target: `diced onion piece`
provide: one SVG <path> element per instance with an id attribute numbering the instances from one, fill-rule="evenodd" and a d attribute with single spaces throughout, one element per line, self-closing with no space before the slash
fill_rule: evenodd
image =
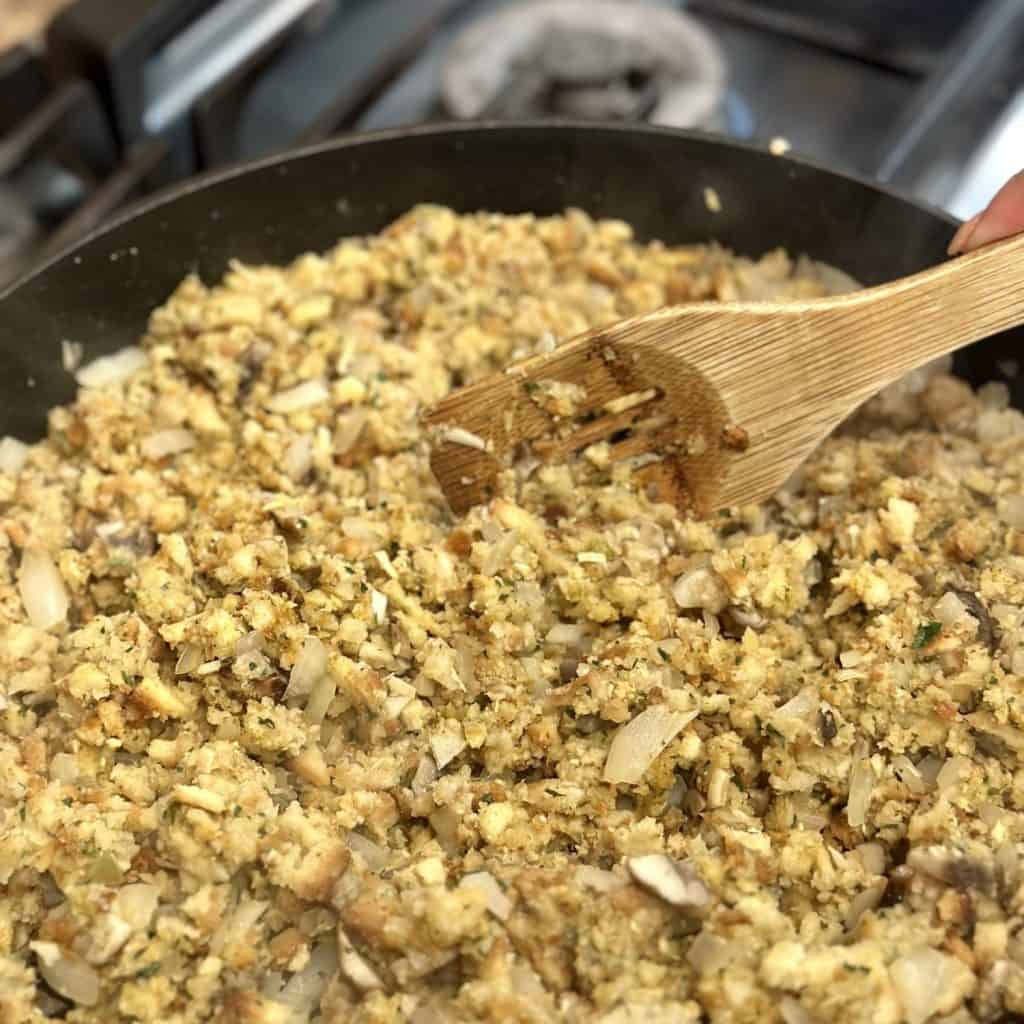
<path id="1" fill-rule="evenodd" d="M 437 778 L 437 770 L 433 759 L 430 755 L 424 754 L 419 761 L 411 782 L 411 788 L 416 795 L 426 792 L 433 785 Z"/>
<path id="2" fill-rule="evenodd" d="M 854 852 L 861 863 L 865 871 L 874 875 L 881 875 L 885 874 L 886 858 L 885 849 L 882 844 L 875 842 L 867 842 L 854 847 Z"/>
<path id="3" fill-rule="evenodd" d="M 133 883 L 122 887 L 118 892 L 111 909 L 135 930 L 140 931 L 148 928 L 159 902 L 159 890 L 157 886 L 145 883 Z"/>
<path id="4" fill-rule="evenodd" d="M 945 626 L 954 626 L 968 614 L 967 608 L 958 596 L 953 591 L 948 591 L 936 603 L 933 608 L 934 618 Z"/>
<path id="5" fill-rule="evenodd" d="M 507 920 L 511 913 L 513 905 L 495 878 L 488 871 L 479 871 L 464 875 L 459 884 L 459 888 L 475 888 L 482 892 L 485 896 L 487 908 L 497 919 L 503 921 Z"/>
<path id="6" fill-rule="evenodd" d="M 80 1006 L 93 1006 L 98 1002 L 100 993 L 100 979 L 98 974 L 87 962 L 53 942 L 38 941 L 29 943 L 30 949 L 35 953 L 38 960 L 39 972 L 48 985 L 60 996 Z"/>
<path id="7" fill-rule="evenodd" d="M 547 999 L 547 993 L 535 970 L 526 963 L 514 963 L 509 969 L 508 974 L 511 987 L 518 995 L 531 999 Z"/>
<path id="8" fill-rule="evenodd" d="M 906 865 L 914 871 L 931 877 L 941 881 L 950 881 L 952 877 L 952 868 L 957 858 L 946 848 L 939 845 L 914 846 L 907 852 Z"/>
<path id="9" fill-rule="evenodd" d="M 50 779 L 66 784 L 72 784 L 76 782 L 79 776 L 76 758 L 70 753 L 57 753 L 52 757 L 49 768 Z"/>
<path id="10" fill-rule="evenodd" d="M 373 871 L 379 871 L 387 865 L 389 858 L 389 852 L 383 847 L 358 832 L 350 831 L 346 838 L 346 842 L 350 849 L 360 856 L 369 868 Z"/>
<path id="11" fill-rule="evenodd" d="M 455 664 L 458 675 L 465 689 L 471 693 L 475 692 L 477 688 L 477 682 L 475 672 L 475 655 L 472 641 L 464 634 L 460 633 L 452 637 L 451 644 L 456 654 Z"/>
<path id="12" fill-rule="evenodd" d="M 818 711 L 820 702 L 814 690 L 809 688 L 802 691 L 784 704 L 777 708 L 770 718 L 773 723 L 796 719 L 804 719 Z"/>
<path id="13" fill-rule="evenodd" d="M 1002 844 L 996 852 L 995 859 L 996 868 L 1000 872 L 1008 892 L 1016 889 L 1020 873 L 1020 864 L 1016 844 L 1011 841 Z"/>
<path id="14" fill-rule="evenodd" d="M 830 817 L 816 801 L 806 793 L 796 793 L 792 799 L 793 813 L 798 824 L 805 830 L 820 832 L 830 824 Z"/>
<path id="15" fill-rule="evenodd" d="M 927 947 L 921 947 L 896 960 L 889 966 L 889 977 L 902 1004 L 907 1024 L 923 1024 L 936 1014 L 945 1014 L 957 1008 L 965 995 L 973 989 L 975 982 L 973 972 L 958 958 Z"/>
<path id="16" fill-rule="evenodd" d="M 603 773 L 604 782 L 634 784 L 639 782 L 650 765 L 683 728 L 699 714 L 696 709 L 685 712 L 673 711 L 662 705 L 654 705 L 641 712 L 618 730 L 610 745 Z"/>
<path id="17" fill-rule="evenodd" d="M 728 604 L 728 594 L 721 580 L 713 570 L 705 567 L 700 567 L 683 574 L 675 582 L 672 588 L 672 593 L 677 605 L 683 609 L 702 609 L 714 614 L 721 612 Z"/>
<path id="18" fill-rule="evenodd" d="M 588 633 L 587 625 L 576 623 L 559 623 L 552 627 L 548 632 L 545 638 L 546 643 L 564 645 L 572 647 L 578 646 L 586 637 Z"/>
<path id="19" fill-rule="evenodd" d="M 148 363 L 148 357 L 142 349 L 136 346 L 128 346 L 110 355 L 101 357 L 80 368 L 75 375 L 76 380 L 80 386 L 90 388 L 100 388 L 120 384 L 127 380 L 136 372 Z"/>
<path id="20" fill-rule="evenodd" d="M 337 690 L 337 682 L 331 674 L 325 673 L 316 684 L 310 694 L 305 707 L 305 714 L 307 719 L 312 722 L 321 722 L 325 716 L 331 702 L 334 698 Z"/>
<path id="21" fill-rule="evenodd" d="M 13 437 L 5 436 L 0 439 L 0 472 L 5 472 L 13 475 L 19 472 L 27 459 L 29 448 L 25 443 Z"/>
<path id="22" fill-rule="evenodd" d="M 927 788 L 918 769 L 906 755 L 898 755 L 892 759 L 891 765 L 896 778 L 910 789 L 912 793 L 922 794 Z"/>
<path id="23" fill-rule="evenodd" d="M 947 792 L 956 788 L 969 772 L 971 765 L 970 759 L 957 755 L 948 759 L 938 773 L 936 780 L 936 786 L 940 793 Z"/>
<path id="24" fill-rule="evenodd" d="M 62 339 L 61 344 L 61 354 L 62 368 L 67 372 L 72 374 L 79 368 L 84 352 L 84 346 L 79 342 L 73 342 L 66 339 Z"/>
<path id="25" fill-rule="evenodd" d="M 339 964 L 338 947 L 332 939 L 317 944 L 313 949 L 304 967 L 293 975 L 274 999 L 301 1013 L 307 1014 L 317 1007 L 327 987 Z"/>
<path id="26" fill-rule="evenodd" d="M 379 625 L 384 623 L 386 619 L 388 601 L 387 596 L 375 589 L 371 589 L 370 594 L 371 609 L 374 617 L 375 622 Z"/>
<path id="27" fill-rule="evenodd" d="M 140 451 L 143 456 L 149 459 L 158 459 L 190 450 L 196 446 L 196 436 L 189 430 L 182 428 L 171 428 L 150 434 L 140 442 Z"/>
<path id="28" fill-rule="evenodd" d="M 373 553 L 373 557 L 384 572 L 392 579 L 398 579 L 398 573 L 388 553 L 383 550 L 379 550 Z"/>
<path id="29" fill-rule="evenodd" d="M 727 941 L 704 928 L 696 937 L 686 955 L 687 962 L 700 974 L 709 974 L 727 966 L 740 952 L 736 943 Z"/>
<path id="30" fill-rule="evenodd" d="M 627 858 L 627 867 L 634 880 L 666 902 L 679 908 L 702 909 L 710 903 L 710 894 L 696 870 L 687 862 L 680 862 L 660 853 Z"/>
<path id="31" fill-rule="evenodd" d="M 471 432 L 459 427 L 454 427 L 446 430 L 443 435 L 443 440 L 447 442 L 483 451 L 485 451 L 487 446 L 483 438 Z"/>
<path id="32" fill-rule="evenodd" d="M 339 455 L 344 455 L 354 447 L 360 436 L 366 424 L 369 414 L 368 410 L 361 408 L 357 408 L 344 415 L 339 417 L 335 425 L 333 440 L 334 452 Z"/>
<path id="33" fill-rule="evenodd" d="M 997 503 L 998 515 L 1003 522 L 1016 529 L 1024 529 L 1024 494 L 1009 494 L 1001 497 Z"/>
<path id="34" fill-rule="evenodd" d="M 851 827 L 860 828 L 866 823 L 874 782 L 874 774 L 868 755 L 855 751 L 850 773 L 847 807 L 847 820 Z"/>
<path id="35" fill-rule="evenodd" d="M 1011 813 L 997 804 L 988 801 L 982 801 L 977 806 L 978 815 L 981 821 L 990 829 L 994 828 L 999 822 L 1009 820 Z"/>
<path id="36" fill-rule="evenodd" d="M 887 882 L 884 878 L 878 880 L 851 899 L 845 919 L 845 926 L 848 931 L 852 931 L 865 913 L 879 906 L 887 886 Z"/>
<path id="37" fill-rule="evenodd" d="M 384 528 L 364 518 L 355 516 L 342 517 L 341 530 L 344 536 L 362 542 L 379 546 L 385 537 Z"/>
<path id="38" fill-rule="evenodd" d="M 1024 647 L 1016 647 L 1013 651 L 1010 657 L 1010 670 L 1013 675 L 1024 675 Z"/>
<path id="39" fill-rule="evenodd" d="M 446 806 L 438 808 L 428 816 L 428 820 L 436 836 L 438 841 L 447 852 L 452 853 L 458 849 L 459 843 L 459 828 L 460 820 L 453 808 Z"/>
<path id="40" fill-rule="evenodd" d="M 920 760 L 916 766 L 916 771 L 920 777 L 925 788 L 930 788 L 935 786 L 938 774 L 944 764 L 944 760 L 936 755 L 930 754 Z"/>
<path id="41" fill-rule="evenodd" d="M 211 936 L 209 946 L 210 953 L 217 956 L 229 940 L 244 939 L 252 927 L 257 923 L 269 906 L 269 902 L 245 898 L 239 904 L 236 909 L 222 920 Z"/>
<path id="42" fill-rule="evenodd" d="M 467 744 L 461 733 L 461 728 L 459 732 L 442 732 L 432 735 L 429 741 L 434 761 L 438 770 L 442 769 L 459 755 L 465 749 Z"/>
<path id="43" fill-rule="evenodd" d="M 408 705 L 416 698 L 417 692 L 415 687 L 396 678 L 391 678 L 388 683 L 389 696 L 384 700 L 381 711 L 384 720 L 392 720 L 398 718 Z"/>
<path id="44" fill-rule="evenodd" d="M 235 645 L 235 653 L 236 657 L 244 654 L 262 651 L 265 640 L 263 635 L 259 630 L 254 630 L 243 636 Z"/>
<path id="45" fill-rule="evenodd" d="M 265 406 L 271 413 L 287 414 L 303 410 L 317 405 L 329 398 L 329 390 L 327 384 L 322 378 L 315 378 L 301 383 L 289 389 L 275 393 L 266 400 Z"/>
<path id="46" fill-rule="evenodd" d="M 764 616 L 752 609 L 745 609 L 734 605 L 730 610 L 730 614 L 735 623 L 745 629 L 761 630 L 766 626 L 767 622 Z"/>
<path id="47" fill-rule="evenodd" d="M 18 573 L 18 584 L 19 594 L 31 625 L 38 629 L 45 630 L 66 620 L 69 605 L 69 598 L 63 579 L 52 558 L 45 552 L 38 549 L 29 548 L 24 551 Z"/>
<path id="48" fill-rule="evenodd" d="M 203 654 L 202 650 L 198 645 L 191 643 L 187 643 L 182 648 L 176 663 L 175 670 L 175 675 L 186 675 L 192 673 L 202 664 Z"/>
<path id="49" fill-rule="evenodd" d="M 309 694 L 327 670 L 328 650 L 318 638 L 309 636 L 305 640 L 290 674 L 289 683 L 284 695 L 286 699 Z"/>
<path id="50" fill-rule="evenodd" d="M 339 940 L 338 962 L 343 975 L 357 988 L 365 992 L 383 988 L 383 982 L 375 970 L 367 960 L 352 947 L 350 941 L 339 926 L 338 934 Z"/>
<path id="51" fill-rule="evenodd" d="M 303 434 L 294 438 L 285 451 L 282 458 L 282 468 L 287 476 L 292 480 L 297 482 L 302 480 L 309 472 L 313 465 L 313 439 L 311 434 Z"/>

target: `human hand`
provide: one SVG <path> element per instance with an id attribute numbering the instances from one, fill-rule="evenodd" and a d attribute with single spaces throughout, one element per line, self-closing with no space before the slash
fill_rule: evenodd
<path id="1" fill-rule="evenodd" d="M 948 248 L 949 255 L 953 256 L 968 252 L 992 242 L 1024 231 L 1024 170 L 1009 180 L 1000 190 L 987 207 L 962 225 L 955 234 Z"/>

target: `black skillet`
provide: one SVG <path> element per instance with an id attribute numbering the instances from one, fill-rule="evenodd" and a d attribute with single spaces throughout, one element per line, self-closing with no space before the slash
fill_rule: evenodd
<path id="1" fill-rule="evenodd" d="M 0 433 L 32 439 L 44 433 L 46 409 L 73 397 L 73 382 L 61 366 L 61 339 L 83 343 L 87 360 L 136 341 L 148 315 L 189 271 L 215 281 L 232 258 L 259 263 L 286 261 L 304 251 L 325 249 L 341 236 L 374 232 L 418 202 L 443 203 L 462 211 L 555 213 L 571 206 L 630 221 L 640 236 L 676 243 L 716 240 L 744 255 L 756 255 L 778 246 L 831 263 L 869 285 L 908 274 L 942 260 L 956 221 L 879 188 L 804 162 L 699 134 L 641 126 L 545 123 L 429 127 L 342 139 L 194 180 L 144 203 L 0 294 Z M 976 384 L 997 378 L 1024 341 L 1019 331 L 983 342 L 959 355 L 958 370 Z M 703 197 L 710 186 L 721 199 L 721 212 L 711 213 Z M 1016 405 L 1024 405 L 1024 385 L 1009 381 Z"/>

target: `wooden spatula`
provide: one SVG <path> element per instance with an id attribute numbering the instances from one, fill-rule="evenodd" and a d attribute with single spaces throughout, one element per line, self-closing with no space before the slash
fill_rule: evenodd
<path id="1" fill-rule="evenodd" d="M 986 336 L 1024 323 L 1024 234 L 894 282 L 834 298 L 788 303 L 710 303 L 671 307 L 594 330 L 447 396 L 424 415 L 432 438 L 431 465 L 455 513 L 491 498 L 499 471 L 525 455 L 546 461 L 570 458 L 596 441 L 609 441 L 613 459 L 635 458 L 638 474 L 656 497 L 705 514 L 722 507 L 760 501 L 774 493 L 818 444 L 863 401 L 910 370 Z M 571 413 L 565 402 L 567 390 L 577 397 Z"/>

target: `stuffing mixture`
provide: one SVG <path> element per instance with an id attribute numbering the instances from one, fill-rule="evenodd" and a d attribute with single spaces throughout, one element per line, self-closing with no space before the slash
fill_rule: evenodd
<path id="1" fill-rule="evenodd" d="M 753 264 L 717 247 L 638 244 L 627 225 L 570 212 L 553 218 L 464 215 L 422 206 L 385 230 L 283 268 L 236 265 L 215 288 L 189 278 L 153 316 L 139 346 L 79 368 L 76 404 L 52 411 L 48 439 L 30 448 L 6 438 L 0 455 L 0 1021 L 388 1024 L 466 1022 L 905 1024 L 1017 1021 L 1024 1012 L 1024 645 L 1024 420 L 998 385 L 975 392 L 939 367 L 917 374 L 868 404 L 773 501 L 695 521 L 651 500 L 601 445 L 569 465 L 520 465 L 505 472 L 498 497 L 460 521 L 451 517 L 431 476 L 419 412 L 453 388 L 597 324 L 680 300 L 819 295 L 849 280 L 776 251 Z"/>

